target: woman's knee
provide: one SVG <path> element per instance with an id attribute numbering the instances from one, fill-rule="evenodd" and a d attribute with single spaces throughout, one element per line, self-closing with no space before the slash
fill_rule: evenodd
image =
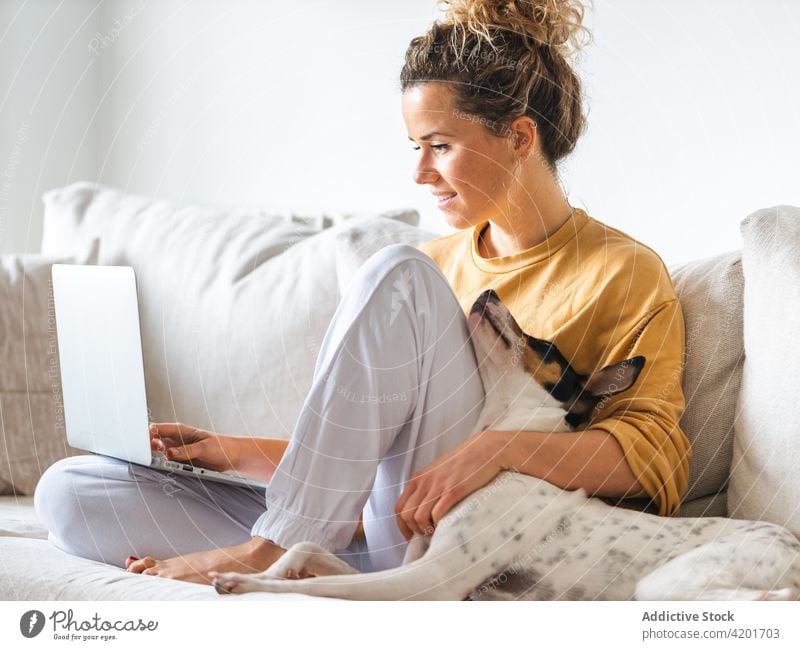
<path id="1" fill-rule="evenodd" d="M 383 285 L 390 287 L 392 291 L 410 292 L 412 285 L 430 294 L 434 294 L 437 301 L 445 296 L 455 298 L 453 291 L 446 278 L 434 261 L 424 253 L 411 245 L 401 243 L 388 245 L 377 251 L 362 264 L 355 277 L 353 284 L 360 285 L 362 293 L 365 289 L 375 290 Z"/>
<path id="2" fill-rule="evenodd" d="M 411 245 L 399 243 L 386 246 L 377 251 L 368 258 L 359 270 L 362 275 L 375 276 L 385 276 L 397 267 L 410 264 L 414 265 L 415 271 L 419 273 L 431 275 L 446 282 L 445 278 L 433 260 L 424 253 Z"/>
<path id="3" fill-rule="evenodd" d="M 74 517 L 81 509 L 80 499 L 90 493 L 90 484 L 100 481 L 106 481 L 114 475 L 121 477 L 127 473 L 127 463 L 102 456 L 88 455 L 80 455 L 66 458 L 58 461 L 46 469 L 37 484 L 34 494 L 34 506 L 38 519 L 52 532 L 64 522 Z"/>

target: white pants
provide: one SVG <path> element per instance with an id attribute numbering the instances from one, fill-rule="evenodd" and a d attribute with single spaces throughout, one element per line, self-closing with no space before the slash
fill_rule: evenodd
<path id="1" fill-rule="evenodd" d="M 163 558 L 243 543 L 256 534 L 286 548 L 300 541 L 314 541 L 365 572 L 399 566 L 407 546 L 395 522 L 395 505 L 409 477 L 471 435 L 484 402 L 484 391 L 469 338 L 466 318 L 447 280 L 432 260 L 412 246 L 397 244 L 382 249 L 362 265 L 336 311 L 322 343 L 311 388 L 300 413 L 289 444 L 266 492 L 166 473 L 98 455 L 72 457 L 55 463 L 43 474 L 33 498 L 38 516 L 50 532 L 50 542 L 70 553 L 122 567 L 128 555 Z M 363 508 L 365 539 L 350 542 Z"/>

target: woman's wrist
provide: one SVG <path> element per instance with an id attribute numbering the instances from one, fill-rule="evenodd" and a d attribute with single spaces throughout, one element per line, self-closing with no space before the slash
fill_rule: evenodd
<path id="1" fill-rule="evenodd" d="M 483 439 L 485 447 L 483 454 L 486 459 L 496 467 L 498 473 L 507 470 L 517 471 L 517 467 L 513 461 L 513 452 L 511 449 L 511 435 L 514 432 L 486 429 L 479 434 Z"/>
<path id="2" fill-rule="evenodd" d="M 230 453 L 233 469 L 238 472 L 260 480 L 269 481 L 273 474 L 288 445 L 288 441 L 282 439 L 262 438 L 247 436 L 230 436 L 233 440 Z"/>
<path id="3" fill-rule="evenodd" d="M 498 473 L 508 470 L 513 469 L 513 464 L 510 459 L 509 448 L 509 431 L 497 431 L 493 429 L 485 429 L 479 434 L 484 437 L 486 448 L 486 457 L 497 469 Z"/>

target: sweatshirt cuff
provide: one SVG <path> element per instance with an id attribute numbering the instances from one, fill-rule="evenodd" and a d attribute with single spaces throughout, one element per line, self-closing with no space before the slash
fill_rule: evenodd
<path id="1" fill-rule="evenodd" d="M 256 536 L 266 539 L 287 550 L 294 544 L 307 541 L 315 543 L 333 553 L 347 547 L 353 535 L 341 529 L 336 529 L 326 522 L 317 521 L 312 523 L 306 518 L 272 506 L 258 518 L 251 529 L 251 536 Z"/>
<path id="2" fill-rule="evenodd" d="M 685 494 L 688 477 L 688 458 L 680 456 L 678 450 L 669 445 L 669 436 L 664 436 L 658 442 L 654 430 L 644 431 L 635 425 L 614 416 L 591 424 L 590 428 L 604 430 L 615 438 L 622 448 L 625 459 L 647 494 L 658 507 L 658 515 L 663 516 L 678 516 L 683 495 Z M 647 439 L 652 435 L 654 439 Z"/>

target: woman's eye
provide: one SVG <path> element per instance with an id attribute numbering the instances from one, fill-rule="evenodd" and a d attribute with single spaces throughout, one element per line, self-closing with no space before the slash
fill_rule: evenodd
<path id="1" fill-rule="evenodd" d="M 435 145 L 431 145 L 431 148 L 435 149 L 438 151 L 442 151 L 446 150 L 450 146 L 447 144 L 437 144 Z M 412 147 L 413 151 L 417 151 L 421 148 L 418 146 Z"/>

